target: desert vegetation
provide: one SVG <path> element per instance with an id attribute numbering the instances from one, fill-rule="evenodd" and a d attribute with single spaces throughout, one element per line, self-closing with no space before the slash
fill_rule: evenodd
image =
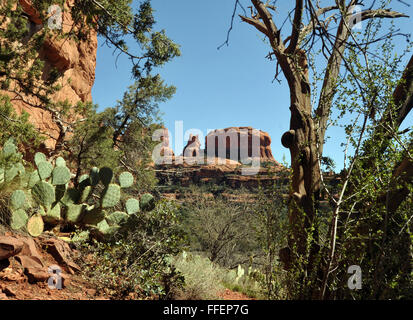
<path id="1" fill-rule="evenodd" d="M 48 253 L 51 238 L 63 243 L 56 251 L 63 262 L 53 256 L 64 270 L 92 286 L 97 296 L 113 299 L 172 299 L 195 300 L 220 299 L 225 290 L 241 293 L 245 298 L 274 300 L 287 299 L 413 299 L 413 130 L 408 116 L 413 106 L 413 59 L 409 34 L 397 28 L 398 19 L 412 19 L 405 14 L 391 9 L 392 1 L 324 1 L 299 0 L 290 2 L 289 17 L 282 20 L 273 1 L 236 0 L 226 43 L 231 45 L 231 32 L 239 12 L 241 21 L 255 28 L 264 38 L 270 52 L 268 57 L 276 66 L 275 78 L 287 80 L 291 104 L 280 111 L 291 114 L 290 129 L 279 138 L 292 157 L 281 165 L 272 158 L 269 135 L 261 131 L 258 136 L 267 144 L 261 150 L 266 156 L 254 177 L 243 176 L 244 163 L 196 165 L 155 165 L 152 154 L 158 143 L 151 138 L 158 129 L 165 129 L 158 105 L 174 97 L 175 87 L 165 83 L 161 76 L 161 67 L 180 55 L 180 47 L 169 38 L 165 30 L 158 31 L 150 0 L 134 2 L 105 0 L 29 1 L 7 0 L 0 4 L 0 240 L 6 249 L 0 252 L 0 285 L 7 269 L 19 265 L 32 284 L 45 281 L 43 264 L 34 272 L 26 264 L 20 239 L 29 238 Z M 133 81 L 117 104 L 101 111 L 85 93 L 90 91 L 95 66 L 83 59 L 86 51 L 96 58 L 97 36 L 129 59 Z M 343 130 L 344 167 L 340 168 L 323 153 L 331 126 Z M 56 28 L 48 10 L 53 3 L 64 8 L 64 27 Z M 362 287 L 350 291 L 349 269 L 352 265 L 362 269 Z M 407 40 L 404 47 L 394 45 L 396 36 Z M 357 17 L 365 26 L 360 30 L 353 27 Z M 139 51 L 135 52 L 126 44 L 132 39 Z M 355 19 L 353 12 L 355 5 L 363 8 Z M 79 67 L 83 70 L 82 79 L 75 78 Z"/>

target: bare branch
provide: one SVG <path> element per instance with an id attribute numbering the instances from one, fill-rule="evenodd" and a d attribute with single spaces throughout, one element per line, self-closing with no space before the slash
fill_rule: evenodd
<path id="1" fill-rule="evenodd" d="M 269 39 L 270 37 L 270 36 L 266 27 L 263 23 L 256 19 L 245 17 L 240 15 L 241 20 L 253 26 L 259 31 L 266 35 Z"/>
<path id="2" fill-rule="evenodd" d="M 304 1 L 302 0 L 296 0 L 295 12 L 293 21 L 291 37 L 289 46 L 286 50 L 287 53 L 293 53 L 295 50 L 299 41 L 300 36 L 300 32 L 303 14 L 304 5 Z"/>

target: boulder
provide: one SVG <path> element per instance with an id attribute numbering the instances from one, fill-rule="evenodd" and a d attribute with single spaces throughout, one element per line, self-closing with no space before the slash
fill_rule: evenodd
<path id="1" fill-rule="evenodd" d="M 20 240 L 9 236 L 0 236 L 0 260 L 5 260 L 10 258 L 11 257 L 15 256 L 21 252 L 23 248 L 24 243 Z"/>
<path id="2" fill-rule="evenodd" d="M 61 265 L 66 267 L 71 274 L 75 274 L 75 272 L 80 271 L 80 267 L 72 260 L 71 255 L 72 251 L 69 246 L 66 242 L 55 238 L 50 238 L 41 243 L 45 248 L 49 254 L 51 254 L 56 261 Z"/>

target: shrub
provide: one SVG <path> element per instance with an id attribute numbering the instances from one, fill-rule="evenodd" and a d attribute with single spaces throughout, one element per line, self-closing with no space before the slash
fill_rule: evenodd
<path id="1" fill-rule="evenodd" d="M 225 274 L 225 271 L 205 257 L 199 255 L 184 252 L 175 258 L 173 264 L 179 272 L 181 272 L 185 280 L 185 284 L 184 287 L 176 288 L 173 289 L 174 298 L 180 300 L 211 300 L 218 299 L 219 292 L 223 290 L 222 280 Z"/>
<path id="2" fill-rule="evenodd" d="M 173 203 L 166 201 L 159 201 L 153 211 L 136 215 L 133 221 L 116 242 L 103 244 L 95 241 L 91 243 L 78 243 L 81 254 L 79 263 L 83 266 L 83 277 L 96 286 L 98 292 L 117 299 L 126 298 L 131 294 L 136 298 L 155 298 L 168 299 L 171 294 L 171 287 L 179 288 L 183 279 L 171 263 L 171 257 L 177 255 L 185 243 L 183 233 L 180 227 L 180 219 L 177 208 Z"/>

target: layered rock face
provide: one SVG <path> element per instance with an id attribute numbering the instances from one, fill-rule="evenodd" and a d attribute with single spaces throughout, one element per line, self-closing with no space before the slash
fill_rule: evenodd
<path id="1" fill-rule="evenodd" d="M 193 135 L 191 134 L 190 136 L 187 144 L 183 150 L 183 156 L 186 157 L 199 157 L 201 149 L 200 150 L 201 144 L 199 140 L 199 136 L 197 135 Z"/>
<path id="2" fill-rule="evenodd" d="M 174 153 L 171 147 L 170 146 L 169 132 L 168 129 L 164 128 L 163 131 L 163 133 L 161 137 L 162 146 L 160 151 L 160 155 L 164 157 L 174 157 Z"/>
<path id="3" fill-rule="evenodd" d="M 44 71 L 45 79 L 52 68 L 57 68 L 64 76 L 58 81 L 62 86 L 61 90 L 55 94 L 52 98 L 55 102 L 67 100 L 74 108 L 78 102 L 86 102 L 92 100 L 91 91 L 95 78 L 97 43 L 97 32 L 91 31 L 87 39 L 76 42 L 73 40 L 52 38 L 45 41 L 43 47 L 39 53 L 41 58 L 45 61 Z M 47 133 L 51 138 L 45 141 L 47 149 L 53 150 L 56 144 L 56 140 L 60 134 L 60 130 L 53 120 L 53 116 L 47 111 L 38 108 L 30 107 L 30 103 L 36 104 L 37 98 L 29 96 L 18 97 L 14 94 L 8 92 L 0 91 L 0 93 L 9 95 L 12 101 L 13 106 L 18 113 L 25 111 L 30 115 L 29 121 L 39 128 L 40 132 Z M 32 7 L 31 0 L 19 0 L 20 4 L 29 17 L 30 28 L 35 32 L 39 31 L 43 27 L 36 10 Z M 70 13 L 70 9 L 74 4 L 74 0 L 66 0 L 64 10 L 62 10 L 62 29 L 64 33 L 69 32 L 74 27 L 74 23 Z"/>
<path id="4" fill-rule="evenodd" d="M 268 133 L 248 127 L 230 127 L 230 128 L 214 130 L 208 134 L 205 140 L 205 150 L 207 155 L 240 161 L 246 158 L 254 158 L 259 157 L 261 162 L 268 162 L 266 161 L 276 162 L 272 154 L 271 147 L 271 139 Z"/>

